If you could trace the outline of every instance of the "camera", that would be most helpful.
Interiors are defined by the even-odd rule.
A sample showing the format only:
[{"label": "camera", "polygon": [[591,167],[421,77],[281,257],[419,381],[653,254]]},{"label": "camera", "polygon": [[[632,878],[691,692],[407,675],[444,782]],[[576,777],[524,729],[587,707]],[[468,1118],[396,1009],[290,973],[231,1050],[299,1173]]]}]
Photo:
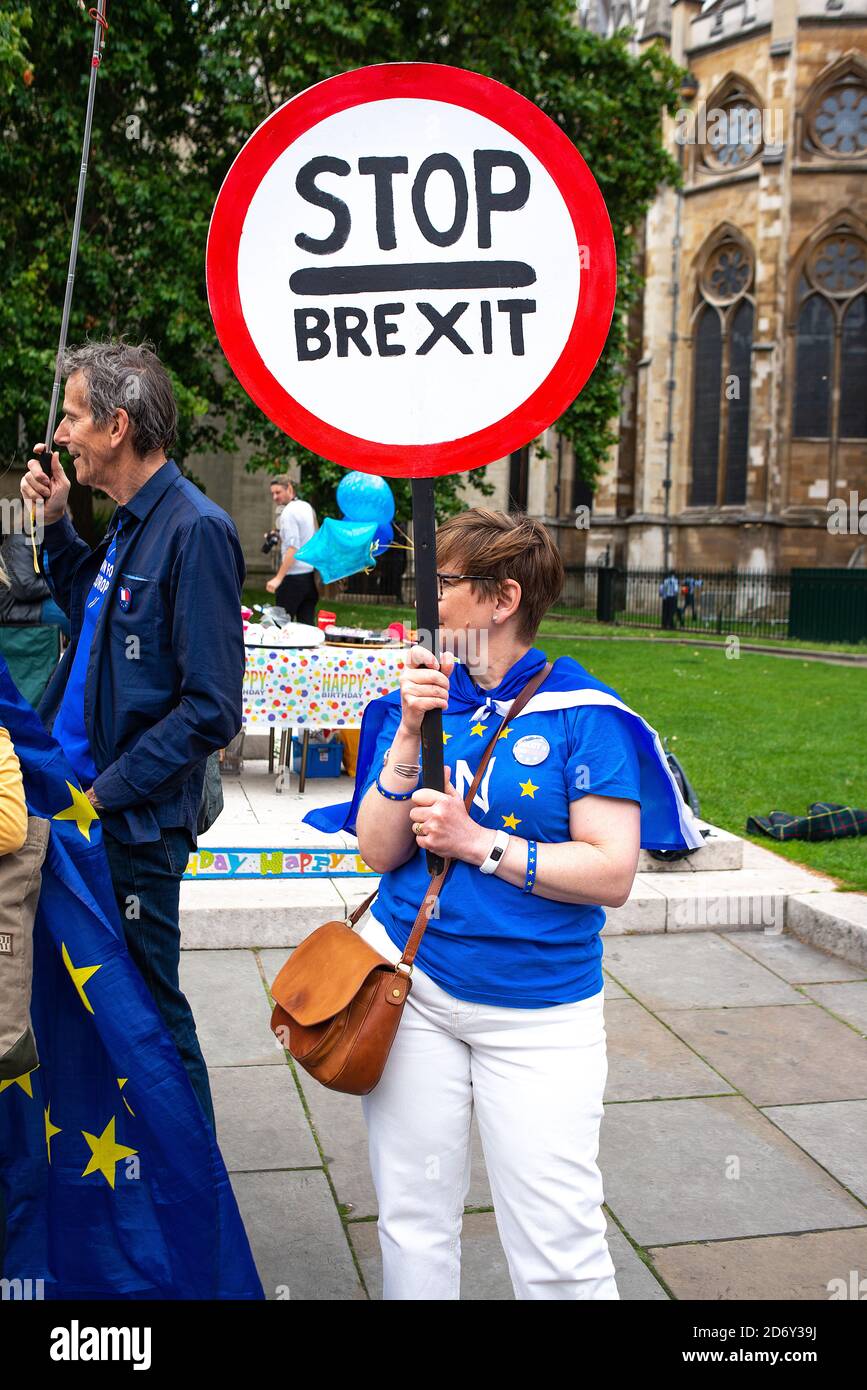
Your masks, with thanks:
[{"label": "camera", "polygon": [[263,554],[268,555],[279,543],[280,537],[278,531],[273,530],[266,534],[264,542],[261,549]]}]

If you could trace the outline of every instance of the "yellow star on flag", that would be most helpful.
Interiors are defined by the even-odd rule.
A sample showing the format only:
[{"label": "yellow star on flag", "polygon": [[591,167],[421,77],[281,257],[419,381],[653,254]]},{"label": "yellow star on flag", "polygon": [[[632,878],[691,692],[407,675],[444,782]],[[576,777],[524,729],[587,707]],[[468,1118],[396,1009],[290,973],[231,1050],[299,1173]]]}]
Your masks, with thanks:
[{"label": "yellow star on flag", "polygon": [[515,830],[521,822],[521,820],[515,817],[514,813],[511,813],[507,816],[502,816],[504,828],[507,827]]},{"label": "yellow star on flag", "polygon": [[[117,1078],[117,1082],[120,1090],[122,1091],[128,1080],[128,1078]],[[135,1113],[132,1109],[125,1097],[122,1096],[124,1104],[130,1115],[135,1117]]]},{"label": "yellow star on flag", "polygon": [[113,1190],[115,1186],[115,1166],[121,1159],[133,1156],[139,1151],[119,1144],[115,1141],[115,1117],[112,1116],[102,1134],[98,1137],[82,1131],[84,1137],[91,1149],[91,1157],[82,1176],[87,1176],[100,1171]]},{"label": "yellow star on flag", "polygon": [[30,1098],[33,1098],[32,1083],[29,1078],[37,1068],[33,1068],[30,1072],[25,1073],[20,1076],[0,1081],[0,1093],[12,1086],[17,1084]]},{"label": "yellow star on flag", "polygon": [[54,1135],[61,1133],[62,1129],[54,1125],[50,1119],[50,1103],[44,1110],[45,1134],[48,1156],[48,1162],[51,1163],[51,1141]]},{"label": "yellow star on flag", "polygon": [[93,975],[100,969],[101,965],[86,967],[74,967],[65,944],[62,942],[62,958],[85,1007],[92,1015],[94,1011],[84,991],[84,986]]},{"label": "yellow star on flag", "polygon": [[471,735],[475,735],[482,736],[488,725],[478,722],[471,727]]},{"label": "yellow star on flag", "polygon": [[538,785],[534,785],[529,777],[526,782],[519,782],[519,786],[521,787],[521,796],[530,796],[533,800],[535,791],[539,789]]},{"label": "yellow star on flag", "polygon": [[68,781],[66,783],[73,801],[69,807],[55,815],[53,819],[58,821],[67,820],[74,821],[80,833],[89,841],[91,823],[99,818],[94,806],[83,791]]},{"label": "yellow star on flag", "polygon": [[501,731],[497,737],[501,739],[506,737],[511,731],[511,726],[508,726],[501,730]]},{"label": "yellow star on flag", "polygon": [[453,736],[451,733],[447,733],[443,730],[443,744],[445,745],[449,739]]}]

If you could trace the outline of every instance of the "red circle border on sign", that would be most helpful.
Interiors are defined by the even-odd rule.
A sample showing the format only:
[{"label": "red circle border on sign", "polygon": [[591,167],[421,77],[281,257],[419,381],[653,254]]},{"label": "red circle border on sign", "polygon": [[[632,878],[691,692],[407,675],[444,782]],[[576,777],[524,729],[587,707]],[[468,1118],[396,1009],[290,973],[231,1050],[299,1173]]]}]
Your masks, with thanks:
[{"label": "red circle border on sign", "polygon": [[[308,89],[278,108],[258,127],[236,157],[222,185],[211,219],[206,254],[206,277],[209,305],[220,344],[240,384],[271,421],[303,446],[346,467],[384,476],[425,477],[467,470],[499,459],[530,442],[557,419],[577,396],[595,366],[606,340],[614,308],[616,285],[616,257],[610,221],[599,187],[579,152],[560,128],[533,103],[494,79],[447,65],[411,63],[369,66],[332,77]],[[259,185],[276,159],[301,135],[325,118],[357,105],[397,98],[439,101],[463,107],[496,123],[525,145],[550,173],[570,212],[578,248],[587,247],[592,274],[582,273],[578,305],[567,342],[548,376],[524,402],[495,423],[462,438],[425,445],[384,444],[345,433],[306,409],[281,386],[263,361],[248,330],[242,310],[238,278],[238,251],[246,214]]]}]

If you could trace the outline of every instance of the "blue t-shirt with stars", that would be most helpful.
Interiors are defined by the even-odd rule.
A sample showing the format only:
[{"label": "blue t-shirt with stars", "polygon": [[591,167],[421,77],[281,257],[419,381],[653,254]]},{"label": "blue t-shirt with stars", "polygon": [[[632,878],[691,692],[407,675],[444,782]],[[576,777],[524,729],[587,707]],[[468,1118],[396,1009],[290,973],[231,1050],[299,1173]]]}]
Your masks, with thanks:
[{"label": "blue t-shirt with stars", "polygon": [[[602,990],[602,928],[606,918],[602,906],[561,903],[481,872],[477,866],[455,860],[416,954],[417,966],[454,998],[505,1007],[540,1008],[582,1000]],[[633,740],[620,712],[606,706],[583,705],[524,713],[501,733],[471,808],[472,819],[489,828],[506,830],[540,843],[569,841],[569,803],[588,794],[641,801],[639,764]],[[403,950],[429,882],[424,851],[419,849],[405,864],[384,875],[372,911],[397,946]],[[443,713],[445,760],[458,791],[465,797],[485,746],[501,721],[495,711]],[[381,728],[362,794],[372,785],[396,731],[401,711],[394,709]]]}]

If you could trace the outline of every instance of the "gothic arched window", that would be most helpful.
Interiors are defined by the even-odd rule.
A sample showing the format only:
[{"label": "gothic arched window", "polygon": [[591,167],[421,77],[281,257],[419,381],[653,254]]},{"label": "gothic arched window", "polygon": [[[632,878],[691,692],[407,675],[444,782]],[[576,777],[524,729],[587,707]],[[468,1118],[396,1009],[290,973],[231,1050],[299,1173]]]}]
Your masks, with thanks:
[{"label": "gothic arched window", "polygon": [[867,80],[861,66],[857,67],[850,61],[835,69],[816,90],[807,112],[805,132],[806,147],[813,152],[835,159],[857,159],[867,157]]},{"label": "gothic arched window", "polygon": [[753,277],[753,262],[747,247],[732,235],[720,240],[705,261],[699,279],[693,331],[693,375],[690,506],[743,505],[746,499],[752,341],[754,313],[749,293]]},{"label": "gothic arched window", "polygon": [[797,313],[793,432],[796,437],[823,439],[867,437],[867,248],[867,243],[847,228],[822,238],[808,257],[797,287]]}]

